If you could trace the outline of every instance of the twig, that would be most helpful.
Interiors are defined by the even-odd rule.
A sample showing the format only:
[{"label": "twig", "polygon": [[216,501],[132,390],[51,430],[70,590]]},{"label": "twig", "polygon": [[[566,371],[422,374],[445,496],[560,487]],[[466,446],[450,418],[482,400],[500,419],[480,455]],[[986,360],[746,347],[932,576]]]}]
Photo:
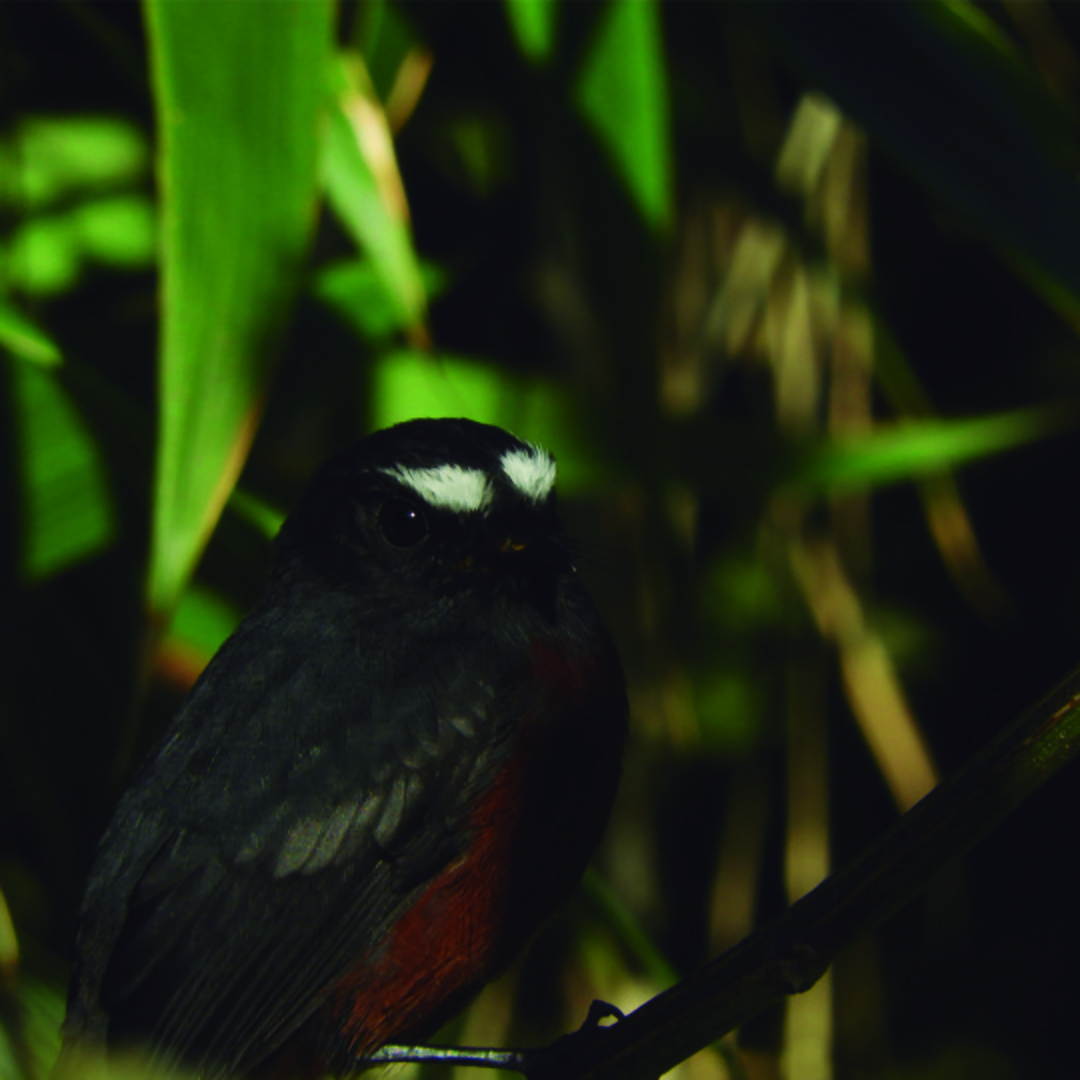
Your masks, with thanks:
[{"label": "twig", "polygon": [[943,867],[969,849],[1080,752],[1080,671],[1078,667],[1063,682],[980,752],[963,770],[934,789],[859,859],[825,881],[771,925],[764,927],[711,963],[559,1059],[555,1068],[528,1072],[532,1080],[653,1080],[787,995],[808,990],[827,969],[844,943],[880,924],[925,889]]}]

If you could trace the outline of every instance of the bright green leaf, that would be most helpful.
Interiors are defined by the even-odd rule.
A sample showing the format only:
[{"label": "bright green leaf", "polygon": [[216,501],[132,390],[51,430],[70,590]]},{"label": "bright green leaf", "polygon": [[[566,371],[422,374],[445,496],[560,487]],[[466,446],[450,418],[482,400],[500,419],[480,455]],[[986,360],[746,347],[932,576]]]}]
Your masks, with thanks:
[{"label": "bright green leaf", "polygon": [[588,55],[577,88],[577,100],[582,113],[592,125],[644,220],[655,230],[665,230],[671,222],[673,201],[671,152],[666,79],[659,6],[654,0],[613,0],[602,14],[599,30]]},{"label": "bright green leaf", "polygon": [[1050,407],[1019,410],[994,416],[948,421],[914,421],[866,436],[832,441],[804,457],[796,471],[793,486],[839,490],[880,485],[928,475],[982,457],[1032,442],[1077,426],[1080,416],[1075,407]]},{"label": "bright green leaf", "polygon": [[136,268],[152,264],[155,254],[155,225],[152,206],[147,198],[139,195],[129,195],[90,201],[81,205],[73,212],[74,222],[84,255],[106,264],[121,267]]},{"label": "bright green leaf", "polygon": [[130,185],[142,179],[148,171],[149,154],[142,134],[130,123],[115,118],[66,116],[62,118],[32,118],[24,121],[14,136],[0,150],[0,173],[10,178],[10,182],[0,185],[0,201],[26,211],[33,211],[60,199],[97,188]]},{"label": "bright green leaf", "polygon": [[52,295],[66,291],[76,282],[79,273],[81,260],[80,241],[71,214],[56,214],[30,218],[21,223],[12,235],[7,255],[7,278],[10,285],[28,294],[39,296]]},{"label": "bright green leaf", "polygon": [[558,464],[558,485],[563,493],[600,484],[604,475],[602,463],[575,421],[574,406],[568,394],[550,381],[512,376],[497,366],[459,357],[437,357],[410,350],[398,350],[381,356],[374,367],[370,402],[372,426],[379,429],[415,417],[463,417],[504,427],[521,437],[545,446],[555,454]]},{"label": "bright green leaf", "polygon": [[553,51],[557,11],[556,0],[504,0],[506,12],[516,41],[522,53],[531,63],[542,64],[548,61]]},{"label": "bright green leaf", "polygon": [[317,172],[317,131],[323,103],[333,10],[328,0],[285,0],[272,4],[202,3],[195,0],[146,0],[160,138],[163,326],[160,390],[161,404],[149,586],[151,606],[161,612],[175,604],[241,468],[259,417],[271,373],[273,346],[292,298],[314,219]]},{"label": "bright green leaf", "polygon": [[11,371],[22,508],[20,527],[22,573],[31,581],[44,579],[103,550],[116,538],[117,524],[105,467],[96,444],[83,419],[54,373],[33,364],[11,363]]},{"label": "bright green leaf", "polygon": [[[384,281],[369,258],[343,260],[322,268],[316,276],[312,288],[313,294],[333,309],[363,337],[368,340],[376,340],[406,328],[400,308],[387,293]],[[444,270],[429,263],[421,263],[420,270],[424,292],[428,297],[439,295],[447,285],[448,275]]]},{"label": "bright green leaf", "polygon": [[0,298],[0,345],[4,346],[19,358],[46,366],[54,366],[62,363],[62,356],[58,347],[47,334],[31,322],[17,310]]},{"label": "bright green leaf", "polygon": [[507,388],[503,375],[497,368],[472,361],[443,357],[438,358],[410,350],[399,350],[382,356],[375,366],[372,393],[372,422],[376,429],[415,417],[464,417],[486,423],[496,423]]},{"label": "bright green leaf", "polygon": [[404,193],[385,116],[372,91],[358,54],[341,65],[337,97],[327,124],[322,149],[322,173],[329,201],[348,233],[371,260],[400,323],[410,327],[422,323],[426,305],[416,254],[413,248]]},{"label": "bright green leaf", "polygon": [[84,258],[123,268],[141,267],[151,264],[155,256],[155,228],[151,204],[145,196],[132,194],[86,201],[69,210],[26,218],[13,232],[8,255],[8,280],[14,286],[32,295],[53,295],[69,290],[77,281]]}]

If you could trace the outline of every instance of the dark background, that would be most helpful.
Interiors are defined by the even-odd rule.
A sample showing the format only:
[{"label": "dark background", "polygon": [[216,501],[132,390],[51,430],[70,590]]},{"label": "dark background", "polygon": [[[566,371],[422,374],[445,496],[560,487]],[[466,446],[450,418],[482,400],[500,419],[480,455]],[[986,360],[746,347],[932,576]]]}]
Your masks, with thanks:
[{"label": "dark background", "polygon": [[[979,33],[966,37],[912,5],[661,5],[665,113],[674,166],[669,227],[648,228],[574,95],[609,6],[560,4],[555,45],[544,65],[523,59],[502,4],[401,4],[387,16],[406,44],[435,58],[423,95],[395,141],[419,255],[447,276],[431,299],[429,333],[437,352],[487,365],[491,379],[543,379],[563,389],[561,423],[584,448],[592,471],[566,493],[564,515],[583,545],[583,570],[620,640],[630,677],[636,727],[623,798],[598,868],[675,971],[689,971],[710,956],[709,899],[747,789],[758,792],[763,813],[746,821],[751,909],[764,917],[783,909],[786,753],[792,665],[810,665],[825,726],[833,862],[851,858],[898,814],[850,711],[832,642],[820,635],[785,558],[775,507],[812,439],[835,433],[820,402],[800,433],[777,420],[767,342],[731,349],[706,331],[707,300],[722,289],[740,231],[765,220],[784,231],[787,274],[835,271],[936,415],[953,421],[1075,399],[1080,380],[1077,309],[1077,11],[1072,5],[986,4],[974,11],[1008,47],[1011,66],[988,61]],[[52,334],[66,356],[65,385],[94,434],[121,421],[128,450],[107,455],[119,523],[112,543],[35,581],[23,572],[25,496],[15,355],[5,354],[0,385],[0,562],[0,884],[19,938],[25,1008],[55,1014],[83,875],[124,777],[171,713],[206,651],[168,636],[148,668],[142,650],[160,306],[154,263],[114,267],[89,259],[70,287],[44,292],[8,279],[6,296]],[[836,971],[837,1076],[1048,1077],[1074,1075],[1076,936],[1072,931],[1078,783],[1070,769],[870,940],[857,943]],[[970,462],[953,474],[983,557],[1005,600],[963,593],[933,542],[915,478],[847,496],[870,520],[848,565],[868,623],[885,643],[934,758],[949,773],[1077,661],[1076,434],[1047,434]],[[342,227],[324,211],[280,354],[273,392],[240,486],[285,510],[324,455],[381,421],[371,390],[401,334],[361,334],[317,295],[318,270],[355,250]],[[118,116],[154,146],[154,108],[139,4],[12,3],[0,6],[0,139],[29,117]],[[517,1037],[543,1037],[574,1023],[581,999],[656,991],[657,968],[605,929],[591,892],[550,932],[549,947],[516,974]],[[847,267],[805,197],[775,181],[775,164],[795,109],[807,90],[825,91],[860,133],[853,189],[869,209],[846,226],[870,255],[866,267]],[[267,557],[265,536],[227,513],[200,566],[197,583],[236,613],[252,601]],[[801,531],[834,537],[839,496],[817,488],[799,496]],[[884,427],[917,413],[888,380],[874,380],[867,422]],[[0,213],[0,274],[7,275],[17,229],[35,212],[6,195]],[[778,1048],[779,1021],[765,1017],[743,1034],[765,1070]],[[678,410],[662,392],[674,355],[699,374]],[[361,37],[365,11],[347,3],[338,12],[342,44]],[[367,58],[377,91],[386,90],[379,53]],[[823,362],[814,375],[825,393],[839,377]],[[130,190],[158,198],[149,168]]]}]

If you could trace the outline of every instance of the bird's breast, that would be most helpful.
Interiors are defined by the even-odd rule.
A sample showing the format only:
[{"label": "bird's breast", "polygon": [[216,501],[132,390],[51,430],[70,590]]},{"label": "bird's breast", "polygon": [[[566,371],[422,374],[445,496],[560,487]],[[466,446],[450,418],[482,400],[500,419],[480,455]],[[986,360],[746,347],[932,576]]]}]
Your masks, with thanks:
[{"label": "bird's breast", "polygon": [[433,879],[385,937],[333,990],[329,1013],[336,1038],[348,1045],[350,1055],[364,1054],[388,1042],[423,1039],[460,1009],[524,947],[576,884],[602,833],[617,784],[626,729],[625,700],[614,652],[584,658],[545,642],[531,648],[532,714],[521,716],[510,755],[467,810],[468,847]]}]

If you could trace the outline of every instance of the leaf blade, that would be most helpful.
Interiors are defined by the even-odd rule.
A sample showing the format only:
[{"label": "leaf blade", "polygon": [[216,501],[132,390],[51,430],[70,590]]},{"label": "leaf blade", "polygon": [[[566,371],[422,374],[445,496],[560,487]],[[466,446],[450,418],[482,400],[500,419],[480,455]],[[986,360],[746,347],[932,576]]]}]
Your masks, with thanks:
[{"label": "leaf blade", "polygon": [[160,364],[160,414],[148,594],[151,610],[165,612],[175,604],[238,475],[255,431],[272,370],[272,344],[294,293],[313,222],[317,185],[317,123],[323,103],[332,9],[327,0],[294,0],[265,6],[146,0],[160,137],[159,174],[163,191],[162,266],[164,309]]}]

